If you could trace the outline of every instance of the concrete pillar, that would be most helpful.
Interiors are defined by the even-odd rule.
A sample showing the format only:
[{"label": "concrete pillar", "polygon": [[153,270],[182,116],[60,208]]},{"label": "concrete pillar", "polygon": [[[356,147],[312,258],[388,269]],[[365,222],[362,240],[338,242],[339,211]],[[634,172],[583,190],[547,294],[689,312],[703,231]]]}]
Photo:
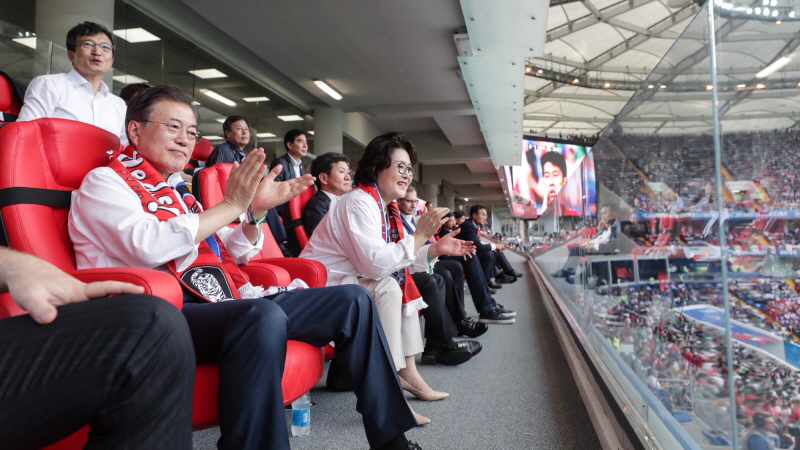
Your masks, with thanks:
[{"label": "concrete pillar", "polygon": [[343,152],[343,113],[341,109],[328,107],[314,109],[314,154],[319,155],[328,152]]},{"label": "concrete pillar", "polygon": [[435,184],[429,183],[427,184],[423,183],[417,185],[418,194],[417,195],[421,198],[432,203],[434,207],[439,207],[438,200],[439,186]]},{"label": "concrete pillar", "polygon": [[[51,41],[57,46],[56,52],[64,52],[64,55],[54,55],[58,58],[66,58],[66,35],[70,29],[81,22],[88,21],[100,24],[113,31],[114,21],[114,0],[75,0],[66,2],[62,0],[36,0],[36,13],[35,30],[38,37]],[[111,70],[104,77],[104,82],[111,88],[113,80]]]}]

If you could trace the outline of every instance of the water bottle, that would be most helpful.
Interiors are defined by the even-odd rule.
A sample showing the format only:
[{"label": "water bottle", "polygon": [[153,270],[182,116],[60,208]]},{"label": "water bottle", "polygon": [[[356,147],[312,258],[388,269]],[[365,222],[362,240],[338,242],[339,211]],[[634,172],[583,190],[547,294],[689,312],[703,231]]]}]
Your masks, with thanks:
[{"label": "water bottle", "polygon": [[298,399],[292,403],[292,425],[291,430],[293,436],[306,436],[310,435],[310,410],[311,406],[310,399],[310,394],[307,392]]}]

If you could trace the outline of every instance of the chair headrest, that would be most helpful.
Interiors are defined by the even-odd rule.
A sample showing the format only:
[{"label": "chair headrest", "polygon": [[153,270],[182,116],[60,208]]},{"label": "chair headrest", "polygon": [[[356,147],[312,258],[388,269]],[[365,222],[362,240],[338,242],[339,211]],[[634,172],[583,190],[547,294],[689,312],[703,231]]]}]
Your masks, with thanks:
[{"label": "chair headrest", "polygon": [[206,139],[200,139],[195,146],[191,158],[198,161],[207,161],[211,153],[214,149],[214,146]]}]

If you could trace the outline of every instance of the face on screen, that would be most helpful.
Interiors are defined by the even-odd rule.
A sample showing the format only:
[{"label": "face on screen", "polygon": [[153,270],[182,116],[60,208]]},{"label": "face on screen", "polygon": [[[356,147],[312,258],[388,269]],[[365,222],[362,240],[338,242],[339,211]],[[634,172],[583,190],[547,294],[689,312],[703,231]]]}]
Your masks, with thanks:
[{"label": "face on screen", "polygon": [[539,182],[541,183],[542,189],[547,191],[547,203],[551,203],[555,198],[558,191],[565,183],[565,175],[558,166],[546,161],[542,168],[542,176]]}]

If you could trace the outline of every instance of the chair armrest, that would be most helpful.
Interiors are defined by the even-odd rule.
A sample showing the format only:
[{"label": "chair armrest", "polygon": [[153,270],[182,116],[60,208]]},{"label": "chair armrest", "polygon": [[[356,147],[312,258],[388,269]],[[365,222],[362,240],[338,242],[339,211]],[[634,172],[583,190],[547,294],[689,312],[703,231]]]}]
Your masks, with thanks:
[{"label": "chair armrest", "polygon": [[85,269],[67,272],[85,283],[110,280],[127,282],[145,287],[144,293],[162,298],[181,310],[183,302],[183,292],[177,279],[171,274],[155,270],[138,268],[118,267],[114,268],[105,268]]},{"label": "chair armrest", "polygon": [[[111,280],[131,283],[144,287],[147,294],[162,298],[180,309],[183,302],[183,294],[179,282],[170,274],[154,270],[135,268],[99,268],[70,271],[67,273],[86,283]],[[28,313],[16,305],[9,294],[3,292],[0,296],[0,319],[26,314]]]},{"label": "chair armrest", "polygon": [[292,278],[286,270],[276,265],[263,263],[261,260],[248,262],[247,264],[239,266],[243,273],[247,275],[254,286],[260,285],[266,288],[273,286],[286,286],[291,282]]},{"label": "chair armrest", "polygon": [[286,270],[289,274],[291,279],[299,278],[306,282],[309,287],[324,287],[327,282],[327,270],[323,264],[317,261],[300,258],[268,258],[266,259],[255,260],[252,262],[266,263],[280,267]]}]

